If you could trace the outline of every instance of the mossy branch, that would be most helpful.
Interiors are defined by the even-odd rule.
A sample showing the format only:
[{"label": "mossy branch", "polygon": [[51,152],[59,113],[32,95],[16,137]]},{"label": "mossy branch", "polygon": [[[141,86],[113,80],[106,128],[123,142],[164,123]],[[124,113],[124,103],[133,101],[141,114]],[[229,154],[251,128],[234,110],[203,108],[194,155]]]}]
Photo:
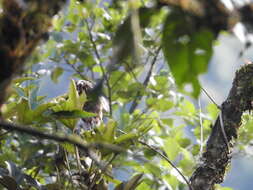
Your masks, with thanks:
[{"label": "mossy branch", "polygon": [[[246,64],[239,69],[236,73],[231,90],[226,100],[222,103],[221,110],[222,114],[217,118],[214,126],[213,126],[211,134],[207,142],[206,150],[203,154],[201,159],[201,163],[194,172],[190,179],[191,185],[194,190],[210,190],[214,189],[215,184],[223,182],[224,177],[225,173],[227,167],[230,162],[231,156],[231,150],[233,147],[233,139],[235,140],[237,137],[238,130],[240,126],[243,112],[248,110],[252,110],[253,90],[253,64]],[[222,125],[221,121],[220,116],[222,116],[223,126],[225,133],[226,139],[224,138],[224,134],[222,131]]]},{"label": "mossy branch", "polygon": [[0,96],[0,108],[3,103],[5,98],[6,90],[10,82],[14,75],[21,72],[26,59],[30,56],[32,52],[38,44],[39,41],[47,37],[47,33],[51,25],[51,20],[52,16],[56,14],[64,4],[65,4],[66,0],[60,0],[54,1],[50,0],[40,1],[22,1],[22,3],[17,0],[3,0],[2,6],[3,10],[2,14],[0,16],[0,83],[0,87],[1,91]]}]

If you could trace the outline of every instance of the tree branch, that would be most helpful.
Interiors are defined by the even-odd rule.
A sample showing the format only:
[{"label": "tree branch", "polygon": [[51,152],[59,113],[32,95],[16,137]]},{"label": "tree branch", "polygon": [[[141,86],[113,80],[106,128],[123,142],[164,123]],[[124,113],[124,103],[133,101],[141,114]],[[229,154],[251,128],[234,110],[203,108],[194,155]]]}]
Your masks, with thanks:
[{"label": "tree branch", "polygon": [[139,140],[138,142],[145,146],[157,154],[162,158],[168,162],[179,174],[183,179],[188,186],[189,188],[189,190],[193,190],[190,183],[180,170],[175,166],[177,165],[174,165],[172,161],[170,161],[168,157],[159,151],[155,148],[149,145],[143,141],[141,141]]},{"label": "tree branch", "polygon": [[[193,190],[190,183],[180,170],[176,167],[176,164],[175,166],[171,160],[169,160],[169,158],[167,156],[160,152],[160,150],[152,146],[141,140],[138,140],[138,142],[144,146],[145,146],[150,150],[157,154],[162,158],[168,162],[178,173],[183,179],[188,186],[189,188],[189,190]],[[118,131],[124,134],[128,134],[127,133],[119,129],[118,130]]]},{"label": "tree branch", "polygon": [[[230,153],[233,146],[232,140],[237,138],[237,133],[241,123],[241,117],[244,111],[252,110],[253,90],[253,64],[247,64],[240,68],[236,73],[233,83],[233,85],[227,98],[223,103],[221,107],[222,115],[222,123],[220,117],[217,118],[214,126],[213,126],[211,134],[207,142],[206,150],[203,154],[201,159],[202,163],[200,164],[192,175],[190,181],[192,186],[194,190],[213,190],[216,183],[220,183],[223,181],[226,169],[229,163],[231,158]],[[224,131],[228,140],[225,140],[224,135]],[[223,132],[222,132],[222,125],[224,130]]]},{"label": "tree branch", "polygon": [[104,168],[104,165],[99,162],[95,156],[91,149],[94,148],[106,148],[111,150],[116,153],[119,153],[124,151],[124,150],[117,146],[111,144],[99,143],[86,144],[80,137],[76,135],[56,134],[48,134],[36,129],[31,127],[23,126],[8,122],[2,121],[0,121],[0,128],[2,128],[9,131],[15,131],[27,134],[38,137],[44,139],[52,140],[58,142],[64,142],[69,143],[74,145],[80,149],[82,149],[87,155],[89,157],[102,169]]},{"label": "tree branch", "polygon": [[94,50],[96,56],[101,70],[102,72],[103,78],[106,82],[106,84],[108,92],[109,108],[109,113],[111,117],[112,115],[112,96],[110,83],[108,77],[104,68],[101,62],[101,57],[98,50],[96,43],[94,40],[92,33],[92,27],[89,26],[89,23],[87,19],[85,21],[86,23],[89,36],[90,41]]},{"label": "tree branch", "polygon": [[[147,87],[148,84],[153,71],[154,66],[157,60],[159,53],[161,49],[161,45],[160,47],[158,47],[156,51],[152,61],[151,64],[150,68],[146,77],[143,83],[143,86],[146,87]],[[138,91],[136,96],[129,110],[129,113],[133,113],[133,112],[138,105],[138,101],[141,99],[140,92],[141,91]]]}]

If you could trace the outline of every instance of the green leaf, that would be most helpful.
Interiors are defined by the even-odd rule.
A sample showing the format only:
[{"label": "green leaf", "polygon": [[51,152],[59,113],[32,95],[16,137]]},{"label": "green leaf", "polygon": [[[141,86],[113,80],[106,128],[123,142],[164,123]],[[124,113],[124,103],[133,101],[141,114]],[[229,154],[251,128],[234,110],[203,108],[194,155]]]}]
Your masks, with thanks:
[{"label": "green leaf", "polygon": [[184,159],[180,160],[179,164],[182,169],[183,167],[185,172],[188,171],[192,171],[194,164],[193,157],[191,153],[191,151],[190,153],[187,149],[181,148],[181,151],[180,151],[183,156],[183,158]]},{"label": "green leaf", "polygon": [[165,124],[169,126],[172,126],[174,121],[172,118],[164,118],[166,119],[161,119],[161,121]]},{"label": "green leaf", "polygon": [[196,114],[196,110],[194,104],[188,100],[184,99],[180,105],[180,111],[179,111],[175,113],[179,116],[187,116],[192,117]]},{"label": "green leaf", "polygon": [[137,188],[137,190],[152,190],[149,185],[145,184],[147,183],[142,182]]},{"label": "green leaf", "polygon": [[83,118],[87,118],[96,116],[96,114],[84,111],[78,110],[75,110],[71,111],[63,111],[53,112],[52,115],[59,119],[68,119]]},{"label": "green leaf", "polygon": [[25,98],[27,97],[25,92],[23,88],[17,86],[13,86],[13,87],[18,95],[19,96]]},{"label": "green leaf", "polygon": [[180,151],[180,147],[177,141],[173,138],[167,138],[165,141],[164,146],[163,148],[170,160],[175,160],[178,155]]},{"label": "green leaf", "polygon": [[146,169],[155,176],[161,176],[162,175],[162,171],[160,167],[150,162],[149,164],[148,162],[144,164],[144,168]]},{"label": "green leaf", "polygon": [[220,187],[216,190],[234,190],[232,188],[226,187]]},{"label": "green leaf", "polygon": [[139,137],[141,135],[147,134],[146,133],[150,130],[155,126],[152,125],[154,120],[153,120],[151,124],[151,121],[149,126],[145,125],[141,125],[141,126],[137,128]]},{"label": "green leaf", "polygon": [[163,51],[172,73],[178,86],[181,88],[186,84],[189,83],[192,85],[193,89],[192,95],[196,98],[200,92],[200,85],[198,79],[198,75],[206,71],[210,59],[212,54],[212,43],[214,39],[214,36],[212,32],[205,28],[200,28],[196,30],[196,27],[191,23],[193,19],[189,14],[179,11],[172,11],[168,16],[164,25],[162,41]]},{"label": "green leaf", "polygon": [[96,128],[97,132],[95,136],[94,134],[92,137],[93,142],[94,141],[110,143],[113,143],[115,139],[116,128],[117,124],[115,121],[111,120],[109,120],[109,122],[105,125],[103,124],[99,126]]},{"label": "green leaf", "polygon": [[65,40],[64,42],[64,46],[62,48],[63,52],[66,52],[70,54],[71,53],[75,54],[80,51],[79,50],[80,44],[77,42],[76,42],[69,40]]},{"label": "green leaf", "polygon": [[55,106],[55,103],[47,103],[38,105],[34,110],[31,109],[28,101],[27,100],[22,98],[16,105],[16,106],[11,109],[14,109],[12,113],[14,113],[14,110],[17,115],[17,118],[18,122],[25,124],[32,124],[35,122],[41,122],[50,119],[45,115],[43,115],[44,112],[48,110],[52,107]]},{"label": "green leaf", "polygon": [[71,144],[67,143],[61,143],[62,147],[64,147],[65,150],[66,148],[67,152],[74,154],[75,152],[75,146]]},{"label": "green leaf", "polygon": [[17,118],[20,124],[21,123],[26,124],[30,124],[31,122],[30,113],[29,109],[30,110],[29,108],[28,101],[22,98],[18,103],[16,107],[17,114]]},{"label": "green leaf", "polygon": [[72,108],[73,110],[75,106],[79,106],[78,103],[78,99],[77,101],[79,94],[78,96],[78,92],[76,88],[75,82],[72,80],[71,79],[70,86],[68,94],[67,106],[70,109],[69,112]]},{"label": "green leaf", "polygon": [[37,100],[37,93],[39,88],[40,87],[36,86],[34,87],[29,91],[29,95],[28,100],[30,109],[32,109],[32,110],[36,108],[38,105],[39,104]]},{"label": "green leaf", "polygon": [[92,72],[102,73],[102,70],[100,66],[94,66],[92,70],[94,71]]},{"label": "green leaf", "polygon": [[51,74],[51,78],[53,82],[58,83],[58,79],[62,74],[64,71],[61,67],[56,67]]},{"label": "green leaf", "polygon": [[179,181],[178,180],[175,176],[171,175],[168,174],[168,175],[163,176],[163,178],[167,181],[170,186],[170,189],[177,189],[178,185],[179,185]]},{"label": "green leaf", "polygon": [[14,115],[16,112],[17,111],[16,108],[17,103],[15,102],[11,102],[8,104],[3,104],[2,109],[2,116],[4,119],[8,119],[13,116],[14,116]]},{"label": "green leaf", "polygon": [[31,77],[22,77],[20,78],[15,79],[11,82],[16,83],[21,83],[28,80],[34,80],[37,78]]},{"label": "green leaf", "polygon": [[83,93],[79,96],[74,80],[71,80],[69,92],[68,94],[69,98],[67,102],[67,106],[71,109],[77,109],[75,108],[82,110],[83,108],[83,106],[86,100],[86,95]]},{"label": "green leaf", "polygon": [[147,101],[147,105],[158,111],[160,111],[164,112],[170,109],[174,106],[173,102],[162,98],[161,99],[153,98],[149,98],[145,101]]},{"label": "green leaf", "polygon": [[[69,89],[67,96],[68,97],[66,101],[66,99],[60,99],[58,103],[54,106],[53,105],[52,109],[54,112],[58,112],[59,119],[63,124],[72,129],[75,127],[78,120],[77,118],[79,118],[83,116],[86,117],[91,117],[91,113],[85,112],[83,110],[83,106],[86,100],[86,96],[83,92],[80,96],[78,93],[76,89],[75,81],[71,79]],[[57,99],[54,100],[57,101]]]},{"label": "green leaf", "polygon": [[104,135],[104,139],[108,142],[113,142],[115,138],[115,132],[116,126],[116,122],[115,122],[111,120],[110,120],[106,126],[106,129],[103,135]]},{"label": "green leaf", "polygon": [[138,136],[136,133],[127,133],[129,134],[124,134],[118,137],[115,141],[116,144],[118,144],[122,143],[126,141],[132,140]]},{"label": "green leaf", "polygon": [[206,108],[208,112],[211,117],[212,120],[215,120],[217,118],[220,111],[215,104],[211,103],[209,104],[208,104]]}]

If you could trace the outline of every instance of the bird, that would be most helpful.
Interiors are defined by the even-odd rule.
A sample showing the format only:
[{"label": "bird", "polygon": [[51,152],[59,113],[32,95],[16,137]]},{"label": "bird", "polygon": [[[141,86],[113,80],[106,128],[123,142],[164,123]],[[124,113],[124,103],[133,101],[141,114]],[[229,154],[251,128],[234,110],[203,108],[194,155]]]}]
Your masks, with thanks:
[{"label": "bird", "polygon": [[80,129],[87,130],[91,130],[100,125],[103,120],[103,111],[108,112],[109,112],[109,105],[108,101],[104,95],[99,91],[97,91],[96,87],[98,86],[94,85],[91,81],[85,80],[80,80],[76,81],[76,88],[79,95],[83,93],[85,93],[87,100],[84,104],[83,109],[84,111],[97,114],[95,116],[87,118],[82,118],[78,121],[77,126],[77,130],[82,130]]}]

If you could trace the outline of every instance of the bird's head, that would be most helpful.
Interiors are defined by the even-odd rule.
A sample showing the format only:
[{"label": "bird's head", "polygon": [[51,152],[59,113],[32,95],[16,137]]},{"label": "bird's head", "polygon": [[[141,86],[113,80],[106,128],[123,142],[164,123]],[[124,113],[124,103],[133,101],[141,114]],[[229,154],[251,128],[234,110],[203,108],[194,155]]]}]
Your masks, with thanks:
[{"label": "bird's head", "polygon": [[88,97],[88,102],[92,102],[95,104],[93,105],[99,104],[104,111],[109,112],[110,108],[109,107],[109,103],[105,96],[102,93],[102,83],[97,83],[99,84],[95,85],[91,82],[86,80],[80,80],[76,82],[76,88],[78,92],[79,95],[83,93],[84,92]]},{"label": "bird's head", "polygon": [[87,94],[92,90],[94,86],[92,82],[85,80],[80,80],[76,82],[76,87],[79,94],[79,95],[83,93],[84,91],[86,95]]}]

